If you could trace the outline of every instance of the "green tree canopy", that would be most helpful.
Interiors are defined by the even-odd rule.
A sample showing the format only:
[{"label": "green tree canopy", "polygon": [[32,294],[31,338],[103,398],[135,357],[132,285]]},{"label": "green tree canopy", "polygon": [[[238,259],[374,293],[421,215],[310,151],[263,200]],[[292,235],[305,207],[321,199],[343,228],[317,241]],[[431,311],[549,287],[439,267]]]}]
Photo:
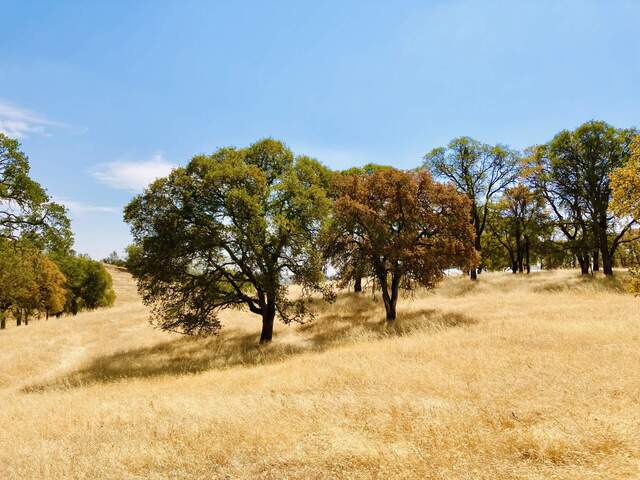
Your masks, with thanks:
[{"label": "green tree canopy", "polygon": [[[511,268],[513,273],[526,271],[530,274],[531,262],[546,238],[550,235],[550,226],[548,216],[546,212],[544,197],[538,192],[532,190],[521,184],[505,189],[504,194],[500,200],[491,206],[487,221],[489,238],[488,242],[494,249],[497,243],[503,248],[509,261],[507,265]],[[494,267],[499,265],[494,251],[492,261]]]},{"label": "green tree canopy", "polygon": [[21,151],[19,142],[0,133],[0,237],[14,240],[27,237],[33,242],[37,242],[42,246],[52,250],[66,251],[71,247],[72,239],[70,224],[64,207],[51,201],[43,188],[28,175],[30,169],[28,159],[25,154]]},{"label": "green tree canopy", "polygon": [[[471,219],[475,232],[475,248],[480,253],[482,249],[482,236],[484,232],[491,201],[508,186],[514,183],[520,172],[520,158],[519,153],[502,145],[493,146],[481,143],[469,137],[460,137],[452,140],[446,148],[437,148],[426,154],[424,158],[424,167],[428,169],[436,179],[451,182],[458,190],[466,195],[471,201]],[[471,269],[471,278],[476,279],[476,267]]]},{"label": "green tree canopy", "polygon": [[102,264],[84,255],[66,254],[53,254],[52,258],[66,277],[65,287],[67,291],[64,310],[75,315],[81,310],[98,308],[112,305],[115,299],[115,294],[113,290],[111,277]]},{"label": "green tree canopy", "polygon": [[55,263],[42,253],[37,246],[25,240],[12,241],[5,239],[0,239],[0,328],[4,328],[7,315],[12,312],[19,324],[34,314],[54,314],[63,311],[65,298],[67,292],[65,288],[66,279]]},{"label": "green tree canopy", "polygon": [[[598,249],[603,261],[603,270],[606,275],[613,275],[613,257],[618,246],[634,223],[634,218],[619,223],[610,208],[612,192],[610,176],[613,171],[625,165],[629,159],[631,142],[637,132],[633,129],[617,129],[603,121],[589,121],[572,131],[565,130],[559,133],[547,144],[533,148],[530,159],[531,171],[530,177],[545,195],[558,220],[558,226],[580,250]],[[586,256],[578,250],[577,255]]]},{"label": "green tree canopy", "polygon": [[[222,326],[218,315],[222,309],[245,307],[262,318],[261,342],[271,341],[275,315],[284,322],[301,321],[309,315],[308,304],[310,292],[321,291],[329,297],[330,293],[322,288],[323,260],[316,240],[331,205],[327,192],[331,173],[318,162],[308,157],[294,155],[282,142],[266,138],[246,148],[223,148],[210,155],[197,155],[185,167],[174,170],[168,177],[157,180],[125,208],[125,219],[131,226],[136,248],[129,249],[128,267],[136,278],[144,301],[154,305],[154,320],[161,328],[191,334],[215,332]],[[292,281],[302,285],[302,295],[295,299],[289,298],[287,284]]]}]

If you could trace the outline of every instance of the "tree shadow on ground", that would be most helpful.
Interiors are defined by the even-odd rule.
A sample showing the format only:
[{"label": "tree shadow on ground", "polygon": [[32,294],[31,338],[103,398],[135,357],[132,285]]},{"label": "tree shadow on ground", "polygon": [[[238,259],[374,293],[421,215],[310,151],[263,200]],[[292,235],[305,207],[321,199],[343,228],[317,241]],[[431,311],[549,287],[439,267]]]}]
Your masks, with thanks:
[{"label": "tree shadow on ground", "polygon": [[394,325],[384,321],[384,312],[379,303],[364,295],[344,294],[339,296],[337,302],[325,308],[315,321],[298,326],[295,332],[280,331],[272,345],[258,346],[258,335],[236,330],[224,330],[217,336],[203,338],[193,337],[182,337],[150,347],[128,350],[96,358],[82,368],[47,382],[27,386],[22,391],[26,393],[32,393],[134,379],[162,376],[195,374],[209,370],[222,370],[238,366],[249,367],[279,362],[296,355],[309,352],[320,352],[340,346],[365,340],[373,341],[421,332],[437,332],[449,328],[474,324],[474,319],[455,312],[441,312],[434,309],[404,312],[400,311]]},{"label": "tree shadow on ground", "polygon": [[462,275],[454,278],[449,278],[447,282],[443,282],[437,289],[437,293],[448,298],[453,298],[462,297],[478,292],[478,286],[482,284],[483,278],[481,274],[478,281],[471,281],[467,275]]},{"label": "tree shadow on ground", "polygon": [[612,278],[599,273],[595,274],[585,275],[578,274],[559,281],[555,279],[549,279],[541,282],[532,288],[533,291],[539,293],[562,293],[566,292],[587,293],[628,293],[626,284],[627,278],[626,272],[616,272]]}]

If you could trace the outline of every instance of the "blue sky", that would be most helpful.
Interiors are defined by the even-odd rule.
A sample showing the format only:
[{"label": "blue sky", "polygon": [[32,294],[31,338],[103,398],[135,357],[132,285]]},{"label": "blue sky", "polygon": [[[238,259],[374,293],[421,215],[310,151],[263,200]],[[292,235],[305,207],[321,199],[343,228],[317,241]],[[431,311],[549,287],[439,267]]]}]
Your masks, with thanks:
[{"label": "blue sky", "polygon": [[32,162],[32,172],[54,198],[68,205],[76,237],[76,249],[99,258],[129,243],[128,227],[122,222],[122,206],[151,179],[188,160],[191,156],[229,145],[243,146],[268,135],[283,140],[298,153],[310,154],[335,169],[374,161],[408,168],[418,166],[424,153],[462,134],[519,148],[546,141],[562,128],[572,128],[589,119],[603,119],[619,127],[640,126],[640,1],[265,1],[66,1],[0,0],[0,129],[20,139]]}]

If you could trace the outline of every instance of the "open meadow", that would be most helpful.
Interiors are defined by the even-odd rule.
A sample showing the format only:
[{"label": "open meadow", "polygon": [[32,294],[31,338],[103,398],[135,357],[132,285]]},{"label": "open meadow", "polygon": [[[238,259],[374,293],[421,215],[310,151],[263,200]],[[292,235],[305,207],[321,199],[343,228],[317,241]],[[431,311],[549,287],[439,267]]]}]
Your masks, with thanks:
[{"label": "open meadow", "polygon": [[526,276],[503,273],[482,274],[476,283],[462,277],[446,279],[435,291],[400,299],[396,326],[384,326],[384,305],[367,294],[341,293],[334,305],[322,306],[316,322],[293,326],[277,325],[272,344],[258,347],[259,317],[240,311],[227,311],[223,316],[225,325],[220,336],[197,339],[161,332],[148,325],[148,310],[141,304],[129,273],[110,267],[118,300],[113,307],[0,331],[0,478],[153,479],[202,478],[291,479],[335,478],[532,479],[640,478],[640,301],[622,292],[616,279],[582,278],[574,271],[539,272]]}]

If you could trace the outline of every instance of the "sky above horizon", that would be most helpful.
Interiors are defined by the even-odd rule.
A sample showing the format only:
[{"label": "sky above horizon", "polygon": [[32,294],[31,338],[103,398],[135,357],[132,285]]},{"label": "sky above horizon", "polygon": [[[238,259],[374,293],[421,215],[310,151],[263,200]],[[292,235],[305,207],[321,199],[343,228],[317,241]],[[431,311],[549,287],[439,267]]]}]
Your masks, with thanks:
[{"label": "sky above horizon", "polygon": [[245,146],[265,136],[283,140],[297,154],[308,154],[335,169],[375,162],[409,169],[420,165],[423,154],[464,134],[488,143],[502,143],[518,149],[549,140],[557,132],[596,118],[620,127],[640,126],[640,1],[332,1],[320,2],[272,1],[219,2],[199,1],[113,1],[105,2],[0,0],[0,130],[19,139],[32,164],[32,176],[69,210],[78,251],[99,258],[130,243],[129,228],[122,222],[122,208],[152,180],[199,153],[210,153],[223,146]]}]

